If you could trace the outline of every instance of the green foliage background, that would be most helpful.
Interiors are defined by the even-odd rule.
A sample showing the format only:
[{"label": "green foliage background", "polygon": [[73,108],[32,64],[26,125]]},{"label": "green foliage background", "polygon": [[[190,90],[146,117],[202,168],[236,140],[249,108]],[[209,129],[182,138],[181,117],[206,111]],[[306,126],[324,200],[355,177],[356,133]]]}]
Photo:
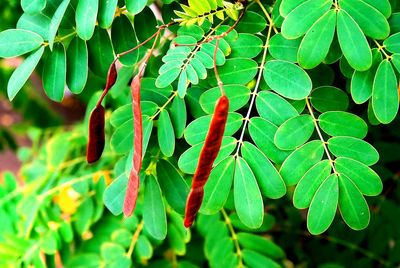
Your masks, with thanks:
[{"label": "green foliage background", "polygon": [[[233,2],[217,0],[196,1],[92,0],[20,0],[1,4],[0,58],[24,57],[23,63],[14,71],[2,63],[1,92],[10,99],[15,110],[24,115],[25,121],[10,129],[2,129],[1,146],[12,144],[14,134],[26,134],[33,141],[32,147],[18,147],[18,155],[24,164],[17,179],[12,173],[3,173],[0,188],[0,267],[54,267],[60,263],[67,267],[298,267],[394,267],[400,265],[399,146],[398,93],[400,62],[400,2],[395,0],[311,0],[243,1]],[[152,43],[148,43],[132,53],[119,58],[118,79],[106,100],[106,148],[101,160],[93,165],[87,165],[85,157],[88,117],[104,87],[109,66],[116,55],[136,46],[152,35],[158,26],[173,20],[179,23],[170,27],[156,44],[156,53],[151,58],[141,85],[145,153],[138,204],[133,217],[121,217],[123,200],[132,160],[133,123],[129,83]],[[222,147],[206,187],[203,205],[192,229],[184,229],[183,216],[187,195],[217,99],[220,95],[214,71],[214,50],[216,64],[231,106]],[[87,106],[83,121],[66,127],[60,117],[33,87],[29,79],[34,70],[41,76],[44,92],[50,100],[59,102],[73,94]],[[229,34],[225,34],[239,17],[239,22]],[[216,34],[222,37],[216,50]]]}]

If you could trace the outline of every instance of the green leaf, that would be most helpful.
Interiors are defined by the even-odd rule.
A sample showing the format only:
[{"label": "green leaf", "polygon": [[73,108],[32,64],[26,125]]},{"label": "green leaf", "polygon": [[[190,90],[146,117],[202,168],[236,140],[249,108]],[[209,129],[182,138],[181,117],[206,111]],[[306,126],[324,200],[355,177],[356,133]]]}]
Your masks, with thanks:
[{"label": "green leaf", "polygon": [[237,30],[235,31],[242,32],[252,34],[258,33],[263,31],[267,25],[267,22],[264,17],[257,13],[252,11],[247,11],[242,18],[235,29]]},{"label": "green leaf", "polygon": [[92,253],[81,253],[75,255],[69,259],[66,265],[67,268],[83,268],[85,267],[90,268],[94,268],[99,267],[102,263],[101,257],[96,254]]},{"label": "green leaf", "polygon": [[[399,12],[395,12],[394,14],[390,13],[389,16],[390,16],[388,20],[391,29],[391,33],[394,34],[400,32],[400,24],[399,22],[400,14]],[[390,7],[390,4],[389,5]]]},{"label": "green leaf", "polygon": [[[141,260],[139,261],[144,262],[152,257],[153,253],[153,249],[152,245],[149,240],[144,234],[140,234],[135,247],[134,252],[135,256],[136,256]],[[126,268],[132,267],[131,263],[130,265],[127,265]],[[131,261],[126,255],[125,258],[127,258]],[[117,265],[116,267],[122,267]]]},{"label": "green leaf", "polygon": [[244,262],[249,266],[246,267],[259,268],[263,268],[268,267],[273,268],[277,268],[281,267],[279,264],[267,257],[261,254],[254,251],[248,249],[244,249],[242,252]]},{"label": "green leaf", "polygon": [[326,231],[329,227],[334,219],[337,208],[339,195],[339,191],[338,178],[336,174],[332,174],[324,181],[317,191],[311,203],[310,208],[308,212],[307,223],[307,227],[311,234],[316,235],[320,234]]},{"label": "green leaf", "polygon": [[[178,165],[181,171],[188,174],[194,174],[196,169],[200,154],[202,148],[205,142],[202,142],[195,145],[184,152],[179,158]],[[232,137],[224,137],[222,141],[221,148],[219,154],[214,162],[213,166],[216,166],[221,161],[231,154],[236,147],[237,143],[236,139]]]},{"label": "green leaf", "polygon": [[87,81],[88,75],[88,52],[86,42],[80,39],[79,37],[75,37],[70,43],[66,53],[67,61],[67,75],[66,80],[68,86],[72,93],[78,94],[83,91]]},{"label": "green leaf", "polygon": [[0,33],[0,57],[5,58],[11,58],[19,56],[37,49],[42,45],[44,41],[42,37],[36,33],[30,31],[19,29],[10,29],[4,31]]},{"label": "green leaf", "polygon": [[277,147],[284,150],[292,150],[304,144],[311,136],[314,131],[315,125],[314,127],[314,122],[313,118],[309,115],[298,115],[300,116],[293,117],[284,122],[278,129],[274,137],[274,142]]},{"label": "green leaf", "polygon": [[206,68],[213,68],[214,64],[213,61],[213,57],[212,57],[206,53],[200,50],[200,51],[197,52],[194,58],[195,59],[199,60]]},{"label": "green leaf", "polygon": [[326,13],[315,22],[307,32],[302,41],[300,45],[297,57],[300,66],[306,69],[310,69],[314,68],[320,64],[327,56],[334,36],[336,24],[336,11],[332,9]]},{"label": "green leaf", "polygon": [[50,50],[54,49],[53,48],[54,42],[56,36],[62,20],[69,5],[70,1],[71,0],[63,0],[59,5],[56,10],[51,20],[49,28],[49,33],[48,37]]},{"label": "green leaf", "polygon": [[259,117],[251,117],[249,124],[249,132],[251,137],[259,149],[272,161],[277,164],[281,164],[292,151],[285,151],[278,148],[276,146],[274,143],[274,137],[278,127],[266,120]]},{"label": "green leaf", "polygon": [[266,63],[264,72],[263,73],[264,78],[267,83],[269,87],[281,95],[287,98],[297,100],[303,99],[308,96],[312,88],[312,82],[310,78],[306,72],[295,64],[286,61],[276,60],[271,60]]},{"label": "green leaf", "polygon": [[211,215],[209,214],[214,214],[221,210],[224,206],[228,198],[231,188],[233,181],[235,164],[234,157],[230,156],[223,160],[217,165],[213,168],[206,184],[204,188],[204,195],[202,205],[200,211],[201,213]]},{"label": "green leaf", "polygon": [[94,211],[94,204],[92,199],[88,198],[82,202],[78,208],[76,213],[74,215],[76,216],[76,220],[74,222],[74,228],[81,237],[85,232],[89,231],[90,227],[93,223],[92,219]]},{"label": "green leaf", "polygon": [[[160,88],[156,90],[155,91],[156,86],[155,84],[156,80],[153,78],[142,78],[141,81],[141,100],[144,101],[149,101],[153,102],[157,104],[161,107],[168,101],[168,99],[172,93],[173,88],[171,87],[173,86],[168,86],[164,88]],[[132,76],[133,69],[130,73],[130,76]]]},{"label": "green leaf", "polygon": [[392,9],[389,0],[361,0],[364,2],[372,6],[378,10],[387,18],[392,14]]},{"label": "green leaf", "polygon": [[349,227],[355,230],[361,230],[367,227],[369,223],[370,217],[369,208],[367,203],[364,197],[354,183],[347,177],[343,175],[339,175],[339,209],[343,219]]},{"label": "green leaf", "polygon": [[295,150],[293,153],[291,153],[283,163],[279,171],[281,175],[287,186],[291,186],[297,184],[307,171],[322,159],[324,152],[324,148],[322,142],[318,140],[314,140],[309,142]]},{"label": "green leaf", "polygon": [[21,0],[21,6],[24,11],[25,12],[31,14],[38,13],[44,9],[46,5],[46,0]]},{"label": "green leaf", "polygon": [[388,51],[394,53],[400,53],[400,33],[395,33],[397,34],[392,35],[383,42],[383,44]]},{"label": "green leaf", "polygon": [[31,14],[24,13],[19,19],[17,23],[17,29],[29,30],[38,34],[45,40],[48,40],[49,34],[49,30],[51,19],[45,15],[41,13]]},{"label": "green leaf", "polygon": [[[229,98],[229,111],[232,112],[238,110],[247,104],[250,98],[251,91],[246,86],[240,85],[224,85],[223,88],[227,97]],[[201,106],[205,112],[213,115],[216,103],[221,95],[221,91],[219,87],[215,87],[211,89],[204,92],[201,96],[199,101]]]},{"label": "green leaf", "polygon": [[62,222],[60,227],[59,230],[60,235],[64,242],[69,243],[70,243],[73,241],[74,237],[74,235],[71,223],[70,223],[66,221]]},{"label": "green leaf", "polygon": [[340,8],[348,13],[355,21],[364,33],[367,36],[376,39],[383,39],[387,38],[390,32],[390,27],[388,22],[383,14],[376,9],[370,5],[361,0],[340,0]]},{"label": "green leaf", "polygon": [[[256,75],[258,71],[258,64],[253,60],[245,58],[232,58],[225,61],[224,65],[218,68],[219,75],[222,82],[227,85],[230,84],[240,84],[244,85],[251,81]],[[210,77],[212,83],[216,83],[215,72]]]},{"label": "green leaf", "polygon": [[[298,6],[289,13],[285,19],[282,25],[281,31],[283,36],[288,39],[295,39],[303,36],[318,19],[329,10],[333,2],[329,0],[308,0]],[[307,16],[304,15],[307,14]]]},{"label": "green leaf", "polygon": [[46,145],[47,155],[47,163],[49,167],[57,168],[57,167],[63,163],[68,155],[70,147],[70,142],[68,133],[64,133],[57,135],[53,136],[50,140],[48,140]]},{"label": "green leaf", "polygon": [[356,70],[353,74],[351,82],[351,94],[353,99],[356,104],[361,104],[367,101],[371,97],[373,89],[373,83],[377,68],[382,60],[382,55],[379,50],[375,48],[372,51],[373,62],[372,66],[369,70],[361,72]]},{"label": "green leaf", "polygon": [[345,78],[351,78],[355,70],[354,69],[349,63],[347,59],[345,57],[341,57],[339,61],[339,67],[341,72]]},{"label": "green leaf", "polygon": [[287,39],[283,37],[281,33],[278,33],[273,36],[270,40],[269,47],[269,51],[270,53],[275,59],[288,61],[293,63],[297,62],[297,56],[300,44],[302,40],[301,38],[293,39]]},{"label": "green leaf", "polygon": [[174,166],[169,162],[165,160],[161,159],[157,164],[157,178],[163,193],[169,205],[176,211],[181,214],[183,214],[185,210],[186,200],[189,193],[189,188],[186,182],[175,166]]},{"label": "green leaf", "polygon": [[[392,55],[392,59],[391,61],[396,70],[399,71],[400,69],[400,54],[397,53]],[[381,63],[382,59],[381,57],[381,60],[378,62]],[[372,90],[371,91],[372,93]]]},{"label": "green leaf", "polygon": [[297,110],[287,101],[285,99],[274,93],[269,91],[260,91],[256,99],[256,108],[260,116],[265,119],[278,126],[279,126],[283,123],[289,119],[293,117],[298,116]]},{"label": "green leaf", "polygon": [[341,9],[337,14],[337,32],[339,43],[345,57],[348,61],[352,68],[358,71],[366,71],[371,67],[372,63],[372,56],[370,48],[365,36],[362,31],[358,25],[350,15],[345,11]]},{"label": "green leaf", "polygon": [[[146,6],[141,12],[135,15],[134,20],[134,29],[141,29],[136,32],[139,43],[144,41],[150,37],[155,32],[155,28],[158,26],[157,21],[155,16],[153,12],[150,8]],[[149,48],[151,48],[153,42],[150,42],[145,45]],[[170,20],[170,18],[167,19]]]},{"label": "green leaf", "polygon": [[[122,15],[115,18],[112,25],[111,32],[111,37],[113,45],[114,51],[118,54],[133,48],[137,46],[137,40],[133,37],[136,35],[131,22],[126,16]],[[123,64],[128,66],[132,66],[138,61],[140,50],[136,50],[128,54],[121,56],[118,60]]]},{"label": "green leaf", "polygon": [[329,111],[331,112],[326,112],[320,115],[318,119],[319,124],[322,130],[329,135],[334,136],[349,136],[362,139],[366,136],[368,131],[368,127],[364,120],[356,115],[351,113],[339,111]]},{"label": "green leaf", "polygon": [[90,70],[96,74],[104,79],[107,77],[108,70],[111,63],[113,62],[114,58],[113,50],[110,38],[107,30],[96,27],[95,31],[92,38],[88,41],[89,63]]},{"label": "green leaf", "polygon": [[[208,265],[215,267],[237,267],[239,263],[237,255],[234,254],[234,244],[232,240],[228,235],[225,230],[227,229],[222,222],[218,222],[218,225],[214,224],[209,227],[216,231],[214,231],[206,236],[205,253],[209,262]],[[192,267],[187,268],[194,268],[194,266],[190,266]]]},{"label": "green leaf", "polygon": [[191,64],[187,64],[186,68],[185,72],[186,71],[188,81],[193,85],[197,85],[199,82],[199,78],[196,71],[192,65]]},{"label": "green leaf", "polygon": [[343,137],[339,136],[337,137],[332,137],[327,141],[329,150],[337,157],[347,157],[356,160],[365,164],[369,166],[377,163],[379,159],[379,155],[376,149],[371,145],[363,140],[351,137]]},{"label": "green leaf", "polygon": [[179,68],[171,68],[170,70],[160,74],[157,78],[156,82],[156,86],[159,88],[163,88],[169,85],[178,77],[181,72],[181,69]]},{"label": "green leaf", "polygon": [[398,113],[399,105],[399,93],[397,87],[398,86],[397,81],[396,75],[391,64],[388,60],[383,60],[380,64],[377,70],[374,80],[372,94],[372,107],[375,115],[378,120],[382,123],[387,124],[393,121]]},{"label": "green leaf", "polygon": [[235,58],[240,57],[249,58],[253,58],[257,56],[262,50],[263,46],[263,44],[262,40],[258,37],[254,35],[245,33],[240,33],[238,37],[234,42],[230,43],[232,52],[231,51],[230,57]]},{"label": "green leaf", "polygon": [[329,86],[322,86],[314,89],[310,97],[311,103],[315,109],[322,113],[330,111],[344,111],[348,108],[349,104],[349,99],[346,93],[340,89],[335,87]]},{"label": "green leaf", "polygon": [[161,151],[165,156],[170,157],[173,155],[175,148],[175,137],[174,130],[168,111],[164,109],[165,110],[162,110],[159,116],[158,123],[157,132],[158,136],[158,140]]},{"label": "green leaf", "polygon": [[284,17],[287,17],[290,12],[294,10],[297,7],[303,3],[307,1],[308,0],[282,0],[282,2],[279,8],[279,10],[280,14]]},{"label": "green leaf", "polygon": [[235,207],[240,220],[244,224],[248,227],[254,229],[258,228],[262,225],[264,213],[263,210],[263,200],[254,175],[252,171],[246,161],[242,157],[237,157],[236,161],[234,177],[234,197]]},{"label": "green leaf", "polygon": [[98,22],[100,27],[106,29],[110,28],[113,22],[116,9],[117,8],[118,0],[99,0],[99,1]]},{"label": "green leaf", "polygon": [[277,199],[281,197],[286,194],[286,186],[281,176],[274,166],[266,156],[255,146],[248,142],[244,142],[243,146],[241,148],[241,152],[244,159],[248,164],[253,172],[258,183],[260,189],[263,196],[273,199]]},{"label": "green leaf", "polygon": [[343,54],[342,53],[339,43],[338,39],[337,34],[335,34],[327,55],[323,62],[323,63],[328,64],[332,64],[336,62],[341,59]]},{"label": "green leaf", "polygon": [[[129,103],[116,109],[111,115],[110,119],[110,123],[116,128],[122,125],[128,121],[129,120],[133,120],[132,107],[132,103]],[[157,112],[158,106],[153,102],[145,101],[141,101],[142,116],[143,115],[148,116],[152,116]],[[133,125],[133,121],[131,124]]]},{"label": "green leaf", "polygon": [[187,116],[186,105],[184,99],[179,98],[175,97],[173,101],[170,108],[170,114],[175,133],[176,138],[182,138],[186,126],[187,120]]},{"label": "green leaf", "polygon": [[[195,145],[201,142],[204,142],[207,134],[209,130],[210,122],[211,124],[212,115],[206,115],[195,120],[190,123],[185,130],[184,134],[185,136],[185,140],[191,145]],[[228,113],[227,123],[225,127],[224,136],[231,136],[239,130],[243,123],[243,118],[241,114],[235,113]]]},{"label": "green leaf", "polygon": [[[133,126],[133,119],[130,119],[117,127],[114,133],[111,138],[110,142],[113,149],[118,153],[126,153],[130,151],[133,146],[134,129]],[[153,126],[153,121],[146,115],[142,113],[143,135],[143,155],[146,151],[147,145],[148,145],[152,130]]]},{"label": "green leaf", "polygon": [[195,38],[198,41],[202,39],[205,33],[203,29],[200,27],[196,25],[191,25],[189,26],[185,25],[180,27],[179,28],[177,32],[178,36],[185,35],[187,36],[188,35]]},{"label": "green leaf", "polygon": [[62,101],[64,94],[64,89],[66,81],[66,56],[64,46],[61,44],[56,44],[54,47],[53,52],[48,56],[44,65],[43,72],[43,85],[46,95],[51,99],[55,101]]},{"label": "green leaf", "polygon": [[171,224],[169,224],[168,227],[168,240],[170,247],[174,252],[175,254],[180,255],[185,255],[186,251],[186,245],[184,240],[183,239],[183,238],[179,232],[177,227],[175,225]]},{"label": "green leaf", "polygon": [[273,22],[276,27],[281,27],[284,18],[281,15],[279,9],[280,9],[281,3],[284,0],[277,0],[274,5],[272,9],[271,16]]},{"label": "green leaf", "polygon": [[331,173],[331,164],[329,160],[324,160],[319,162],[310,168],[304,175],[300,180],[295,189],[293,197],[293,203],[296,208],[300,209],[304,209],[309,207],[314,196],[320,186],[323,182]]},{"label": "green leaf", "polygon": [[125,250],[121,245],[114,243],[106,242],[101,245],[101,255],[104,260],[108,263],[112,263],[115,260],[125,255]]},{"label": "green leaf", "polygon": [[367,114],[368,120],[371,125],[376,126],[380,124],[379,120],[376,117],[373,110],[372,106],[372,102],[370,102],[372,101],[368,102]]},{"label": "green leaf", "polygon": [[104,192],[103,196],[103,200],[104,204],[110,212],[114,215],[119,215],[122,213],[125,194],[128,181],[128,177],[123,173],[122,175],[118,177],[114,180],[112,182],[106,189]]},{"label": "green leaf", "polygon": [[[201,50],[199,51],[206,53],[209,57],[213,59],[215,58],[215,61],[218,67],[219,66],[224,65],[226,61],[225,55],[221,49],[222,48],[219,48],[217,49],[215,57],[214,58],[214,53],[216,49],[215,46],[215,41],[213,42],[206,43],[201,45]],[[207,66],[206,63],[205,66]]]},{"label": "green leaf", "polygon": [[189,64],[190,65],[191,65],[196,72],[199,79],[206,79],[207,75],[207,71],[205,65],[195,56],[196,57],[192,58]]},{"label": "green leaf", "polygon": [[165,239],[167,232],[167,226],[166,213],[160,187],[157,180],[151,175],[146,177],[145,184],[144,201],[143,210],[144,228],[150,235],[156,239],[161,240]]},{"label": "green leaf", "polygon": [[99,0],[79,0],[76,10],[76,30],[77,34],[81,39],[85,40],[89,40],[93,36],[95,28],[97,16],[99,5]]},{"label": "green leaf", "polygon": [[57,251],[57,235],[55,232],[49,231],[42,237],[41,242],[40,248],[43,253],[51,255],[56,253]]},{"label": "green leaf", "polygon": [[281,259],[285,257],[285,252],[277,245],[272,241],[271,240],[261,236],[249,233],[239,232],[237,236],[239,243],[242,247],[242,248],[249,249],[274,259]]},{"label": "green leaf", "polygon": [[133,14],[137,14],[141,12],[147,4],[147,0],[125,0],[126,4],[127,11]]},{"label": "green leaf", "polygon": [[44,48],[42,47],[35,52],[28,56],[23,63],[21,63],[13,73],[10,78],[7,85],[7,92],[9,100],[12,101],[17,94],[24,85],[31,75],[36,67],[44,52]]},{"label": "green leaf", "polygon": [[360,191],[362,193],[367,196],[375,196],[381,193],[383,186],[381,181],[379,175],[370,168],[364,164],[355,160],[348,158],[344,157],[340,157],[335,160],[335,167],[338,173],[346,176],[351,179]]}]

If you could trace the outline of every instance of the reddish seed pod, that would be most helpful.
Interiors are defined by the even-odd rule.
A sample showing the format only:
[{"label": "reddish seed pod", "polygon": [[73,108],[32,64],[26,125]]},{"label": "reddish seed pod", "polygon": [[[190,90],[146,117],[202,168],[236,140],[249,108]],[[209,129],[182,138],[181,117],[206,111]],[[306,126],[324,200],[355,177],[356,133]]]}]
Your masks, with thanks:
[{"label": "reddish seed pod", "polygon": [[92,163],[96,162],[101,156],[104,149],[105,141],[105,135],[104,131],[105,121],[105,111],[103,106],[99,105],[94,108],[91,113],[89,121],[89,140],[87,148],[87,162]]},{"label": "reddish seed pod", "polygon": [[221,145],[229,110],[229,100],[224,94],[217,102],[208,132],[202,149],[200,155],[197,167],[193,179],[191,190],[188,197],[186,207],[184,223],[185,227],[189,227],[191,226],[202,203],[204,192],[204,186],[207,181],[212,169],[213,164],[219,152]]},{"label": "reddish seed pod", "polygon": [[134,77],[131,84],[132,106],[133,117],[134,125],[134,139],[133,143],[134,145],[133,166],[131,171],[125,196],[123,211],[125,216],[130,216],[133,212],[135,207],[138,194],[140,179],[140,171],[142,164],[142,139],[143,135],[142,124],[142,115],[140,101],[140,82],[141,84],[140,73]]},{"label": "reddish seed pod", "polygon": [[113,62],[110,66],[108,71],[107,80],[106,84],[105,91],[108,91],[115,83],[117,79],[117,71],[115,62]]},{"label": "reddish seed pod", "polygon": [[115,84],[117,77],[117,70],[114,61],[110,66],[108,72],[106,86],[94,109],[91,113],[89,123],[89,140],[87,148],[87,162],[91,163],[95,162],[100,159],[102,153],[104,149],[105,139],[104,129],[105,121],[104,115],[105,113],[104,108],[101,104],[106,95],[111,87]]},{"label": "reddish seed pod", "polygon": [[140,179],[139,173],[134,170],[134,168],[132,168],[130,172],[127,188],[124,201],[123,212],[126,217],[130,216],[133,212],[136,205],[138,194],[139,189]]}]

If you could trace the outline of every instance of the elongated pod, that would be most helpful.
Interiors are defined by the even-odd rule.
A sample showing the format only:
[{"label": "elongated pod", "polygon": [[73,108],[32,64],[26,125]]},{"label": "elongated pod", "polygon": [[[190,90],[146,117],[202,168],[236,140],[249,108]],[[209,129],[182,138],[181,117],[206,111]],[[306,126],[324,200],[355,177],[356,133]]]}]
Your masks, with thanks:
[{"label": "elongated pod", "polygon": [[210,175],[213,164],[220,150],[221,145],[227,119],[229,107],[229,99],[224,95],[219,98],[219,99],[215,107],[215,109],[207,135],[202,149],[200,155],[197,167],[193,179],[192,187],[187,200],[184,223],[185,227],[190,227],[192,224],[199,209],[200,209],[204,193],[204,186]]}]

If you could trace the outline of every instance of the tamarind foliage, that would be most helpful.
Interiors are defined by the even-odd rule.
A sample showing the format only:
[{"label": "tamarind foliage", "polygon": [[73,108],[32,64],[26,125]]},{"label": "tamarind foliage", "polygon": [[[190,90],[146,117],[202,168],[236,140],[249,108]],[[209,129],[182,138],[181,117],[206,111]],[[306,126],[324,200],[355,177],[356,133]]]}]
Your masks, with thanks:
[{"label": "tamarind foliage", "polygon": [[[400,214],[399,155],[400,1],[394,0],[25,0],[0,3],[0,16],[5,17],[0,34],[0,57],[3,63],[16,58],[22,62],[11,68],[2,65],[0,96],[7,96],[12,105],[37,127],[21,126],[33,146],[17,148],[23,165],[17,177],[9,172],[0,175],[0,267],[220,267],[395,267],[400,265]],[[211,124],[216,103],[222,95],[229,99],[229,110],[220,148],[206,180],[200,209],[191,228],[184,227],[185,207],[204,143]],[[83,121],[68,126],[44,103],[45,97],[65,105],[71,97],[86,105]],[[138,163],[136,187],[128,213],[124,216],[124,199],[133,162]],[[12,133],[17,130],[0,127],[0,148],[13,142]],[[95,107],[101,110],[91,135],[91,144],[87,147],[90,115]],[[136,101],[132,101],[130,83],[137,74],[140,82],[136,87]],[[32,77],[38,77],[44,94],[33,87]],[[113,83],[106,80],[111,65],[113,69]],[[190,216],[194,218],[200,204],[196,203]],[[135,154],[135,141],[142,151]],[[133,137],[140,132],[142,143]],[[86,148],[92,161],[86,162]],[[141,115],[142,123],[133,122]]]}]

